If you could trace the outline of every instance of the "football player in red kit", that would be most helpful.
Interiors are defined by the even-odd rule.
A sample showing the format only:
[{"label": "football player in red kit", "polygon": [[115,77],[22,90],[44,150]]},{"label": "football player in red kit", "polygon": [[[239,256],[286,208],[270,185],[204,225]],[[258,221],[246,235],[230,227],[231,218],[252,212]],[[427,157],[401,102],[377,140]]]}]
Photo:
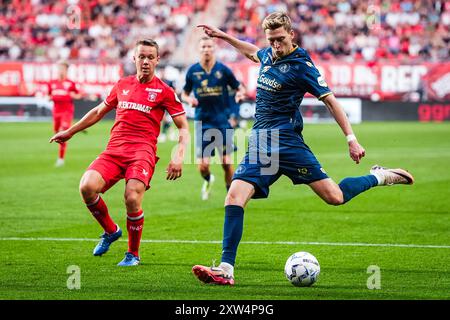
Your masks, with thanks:
[{"label": "football player in red kit", "polygon": [[127,215],[128,247],[125,257],[118,265],[123,266],[131,266],[138,265],[140,261],[139,248],[144,220],[144,213],[141,206],[144,194],[148,188],[157,161],[156,150],[157,140],[160,130],[160,124],[166,110],[170,114],[179,131],[179,139],[177,149],[167,168],[167,180],[174,180],[180,177],[182,173],[182,164],[186,147],[189,137],[189,130],[186,115],[181,103],[172,88],[155,76],[155,68],[159,61],[159,50],[158,45],[154,40],[146,39],[137,42],[133,58],[138,74],[120,79],[115,85],[105,100],[86,114],[82,119],[67,130],[55,134],[50,140],[60,143],[67,141],[75,134],[91,126],[100,120],[109,111],[116,109],[116,118],[110,134],[110,139],[104,152],[92,162],[83,176],[80,183],[80,193],[89,210],[105,231],[100,241],[94,249],[93,254],[99,256],[107,252],[112,242],[116,241],[122,234],[120,227],[114,223],[109,214],[107,207],[100,194],[105,192],[121,179],[126,179],[125,193],[124,195]]},{"label": "football player in red kit", "polygon": [[[67,74],[69,66],[67,62],[60,62],[58,65],[58,79],[52,80],[48,83],[48,94],[50,98],[54,103],[53,112],[53,128],[55,133],[68,129],[71,126],[74,114],[74,108],[73,99],[78,99],[82,97],[75,83],[67,78]],[[59,144],[59,156],[56,162],[55,166],[59,167],[64,165],[65,153],[66,153],[67,143],[65,142]]]}]

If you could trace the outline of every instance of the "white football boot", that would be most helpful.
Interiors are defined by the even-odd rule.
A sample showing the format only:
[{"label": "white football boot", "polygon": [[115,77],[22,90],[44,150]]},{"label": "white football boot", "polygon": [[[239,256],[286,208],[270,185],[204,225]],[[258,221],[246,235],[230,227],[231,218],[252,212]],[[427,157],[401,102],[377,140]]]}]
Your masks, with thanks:
[{"label": "white football boot", "polygon": [[370,173],[377,177],[379,187],[380,186],[391,186],[397,184],[405,184],[410,185],[414,183],[414,178],[408,171],[399,168],[395,169],[391,169],[379,166],[380,165],[375,165],[371,168]]}]

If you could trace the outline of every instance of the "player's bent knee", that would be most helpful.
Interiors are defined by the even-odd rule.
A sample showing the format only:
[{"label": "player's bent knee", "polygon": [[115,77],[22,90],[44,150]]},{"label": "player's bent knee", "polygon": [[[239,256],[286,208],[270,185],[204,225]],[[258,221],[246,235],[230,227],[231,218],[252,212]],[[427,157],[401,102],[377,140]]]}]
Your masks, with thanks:
[{"label": "player's bent knee", "polygon": [[328,194],[324,199],[326,203],[332,205],[336,206],[340,205],[344,203],[343,195],[341,194]]},{"label": "player's bent knee", "polygon": [[228,193],[225,199],[225,205],[235,205],[243,207],[245,206],[246,199],[237,193],[233,192],[228,192]]},{"label": "player's bent knee", "polygon": [[97,196],[97,191],[98,187],[97,186],[94,182],[87,180],[82,180],[79,187],[80,193],[84,201],[87,203],[94,201]]}]

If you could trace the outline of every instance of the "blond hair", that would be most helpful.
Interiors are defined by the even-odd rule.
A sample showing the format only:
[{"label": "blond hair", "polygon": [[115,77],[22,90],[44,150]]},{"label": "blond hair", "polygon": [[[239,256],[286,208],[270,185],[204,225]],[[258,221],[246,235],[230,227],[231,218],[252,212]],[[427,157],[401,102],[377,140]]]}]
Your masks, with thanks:
[{"label": "blond hair", "polygon": [[292,29],[292,25],[291,20],[287,14],[282,12],[276,12],[269,15],[263,20],[262,25],[263,30],[274,30],[278,28],[283,27],[286,31],[290,32]]}]

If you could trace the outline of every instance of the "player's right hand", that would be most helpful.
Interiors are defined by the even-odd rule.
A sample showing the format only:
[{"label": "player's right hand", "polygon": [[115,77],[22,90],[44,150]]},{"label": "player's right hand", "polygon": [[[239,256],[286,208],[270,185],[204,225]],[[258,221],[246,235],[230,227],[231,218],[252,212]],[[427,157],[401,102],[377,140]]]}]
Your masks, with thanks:
[{"label": "player's right hand", "polygon": [[215,27],[208,25],[200,24],[202,25],[196,25],[198,26],[196,27],[203,28],[203,30],[207,36],[212,37],[221,38],[225,33],[216,27]]},{"label": "player's right hand", "polygon": [[72,137],[72,133],[71,135],[68,130],[64,130],[57,133],[52,137],[50,138],[49,143],[52,143],[53,141],[58,143],[62,143],[68,140]]},{"label": "player's right hand", "polygon": [[167,174],[166,179],[169,180],[175,180],[181,177],[182,173],[182,163],[177,161],[171,160],[166,170]]},{"label": "player's right hand", "polygon": [[349,153],[352,160],[359,164],[361,160],[365,155],[365,150],[356,140],[352,140],[354,141],[349,142]]}]

